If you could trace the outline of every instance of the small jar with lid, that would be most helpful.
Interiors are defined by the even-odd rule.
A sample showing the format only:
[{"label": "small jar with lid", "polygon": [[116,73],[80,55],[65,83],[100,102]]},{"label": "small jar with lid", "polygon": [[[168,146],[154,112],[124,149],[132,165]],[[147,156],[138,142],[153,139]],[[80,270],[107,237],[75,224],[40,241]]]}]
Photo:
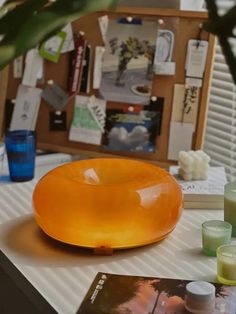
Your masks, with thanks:
[{"label": "small jar with lid", "polygon": [[207,314],[214,313],[215,307],[215,286],[212,284],[208,282],[202,281],[194,281],[196,282],[191,282],[186,285],[185,306],[185,307],[190,313],[203,314]]}]

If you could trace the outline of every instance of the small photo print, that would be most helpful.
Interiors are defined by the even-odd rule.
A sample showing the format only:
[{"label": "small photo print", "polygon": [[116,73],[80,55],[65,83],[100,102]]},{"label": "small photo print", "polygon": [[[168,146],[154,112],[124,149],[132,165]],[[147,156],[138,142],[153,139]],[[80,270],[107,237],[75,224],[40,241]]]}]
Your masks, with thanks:
[{"label": "small photo print", "polygon": [[158,28],[158,23],[155,21],[147,21],[135,19],[135,22],[129,22],[124,18],[117,20],[110,20],[109,23],[106,39],[105,50],[102,67],[102,77],[100,89],[101,96],[106,100],[119,102],[144,105],[148,103],[150,97],[152,86],[153,64],[155,53],[155,46]]},{"label": "small photo print", "polygon": [[[161,119],[161,112],[157,110],[148,110],[149,106],[143,106],[142,110],[138,111],[129,111],[129,107],[125,107],[121,109],[107,109],[106,114],[105,136],[104,141],[104,146],[106,149],[122,151],[145,152],[156,152],[156,139],[160,129]],[[160,102],[162,103],[164,99],[160,98]]]}]

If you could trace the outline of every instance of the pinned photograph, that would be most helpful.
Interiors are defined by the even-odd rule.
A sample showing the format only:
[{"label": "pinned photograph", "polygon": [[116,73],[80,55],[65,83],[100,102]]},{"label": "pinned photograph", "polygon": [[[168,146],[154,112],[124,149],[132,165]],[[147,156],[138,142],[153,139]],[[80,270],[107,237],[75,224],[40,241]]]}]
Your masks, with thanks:
[{"label": "pinned photograph", "polygon": [[152,88],[153,64],[155,53],[155,44],[157,36],[158,24],[156,21],[146,21],[135,18],[122,18],[118,20],[109,20],[109,24],[106,39],[105,52],[103,57],[102,70],[102,79],[100,89],[100,93],[103,98],[107,100],[135,104],[148,104]]},{"label": "pinned photograph", "polygon": [[106,114],[106,121],[104,141],[104,145],[106,149],[115,150],[133,151],[148,152],[156,152],[156,139],[158,135],[160,130],[161,120],[161,111],[157,108],[163,104],[163,98],[158,98],[158,102],[155,109],[148,106],[144,106],[139,110],[129,111],[136,106],[128,106],[121,109],[107,109]]}]

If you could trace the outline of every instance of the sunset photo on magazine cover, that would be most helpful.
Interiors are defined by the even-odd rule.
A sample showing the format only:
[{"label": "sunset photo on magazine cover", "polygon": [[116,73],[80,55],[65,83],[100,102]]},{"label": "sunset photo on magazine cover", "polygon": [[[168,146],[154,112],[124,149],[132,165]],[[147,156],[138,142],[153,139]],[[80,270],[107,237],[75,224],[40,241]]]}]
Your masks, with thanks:
[{"label": "sunset photo on magazine cover", "polygon": [[[183,314],[190,313],[185,308],[185,301],[186,285],[192,281],[186,280],[146,277],[110,274],[104,273],[98,273],[84,299],[77,313],[96,314]],[[214,314],[236,314],[236,287],[213,283],[215,287],[215,295],[216,297]]]}]

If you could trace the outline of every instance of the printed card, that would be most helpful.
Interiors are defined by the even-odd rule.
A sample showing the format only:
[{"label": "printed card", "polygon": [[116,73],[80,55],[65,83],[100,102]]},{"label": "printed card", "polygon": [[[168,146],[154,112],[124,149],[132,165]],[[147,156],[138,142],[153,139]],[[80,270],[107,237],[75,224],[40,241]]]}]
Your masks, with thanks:
[{"label": "printed card", "polygon": [[199,102],[199,88],[195,86],[187,86],[179,84],[175,84],[174,87],[174,94],[172,108],[172,112],[171,121],[187,123],[192,123],[195,128],[197,117],[198,108]]},{"label": "printed card", "polygon": [[10,126],[10,130],[17,130],[22,129],[33,130],[35,129],[38,113],[39,108],[41,100],[41,96],[42,90],[38,88],[34,88],[25,86],[24,85],[20,85],[17,92],[16,101],[14,108],[14,109]]},{"label": "printed card", "polygon": [[56,63],[58,62],[63,45],[67,34],[65,34],[67,33],[62,31],[60,32],[59,32],[54,36],[49,39],[42,44],[39,51],[40,54],[43,58]]},{"label": "printed card", "polygon": [[54,83],[52,84],[48,84],[42,93],[42,98],[55,110],[62,110],[68,102],[69,96],[61,87]]},{"label": "printed card", "polygon": [[[91,112],[88,107],[89,97],[81,96],[76,96],[75,100],[75,104],[72,123],[69,134],[69,140],[97,145],[101,145],[102,135],[101,126],[94,117],[94,116]],[[106,102],[98,100],[97,103],[97,107],[101,107],[99,111],[103,111],[105,113]]]},{"label": "printed card", "polygon": [[23,76],[22,84],[26,86],[35,87],[37,83],[37,80],[42,78],[43,74],[43,58],[39,55],[39,51],[35,48],[28,51],[26,55],[25,62],[25,66]]},{"label": "printed card", "polygon": [[199,40],[189,40],[188,44],[186,60],[186,76],[189,77],[202,78],[205,70],[206,61],[208,48],[208,43],[207,41]]}]

